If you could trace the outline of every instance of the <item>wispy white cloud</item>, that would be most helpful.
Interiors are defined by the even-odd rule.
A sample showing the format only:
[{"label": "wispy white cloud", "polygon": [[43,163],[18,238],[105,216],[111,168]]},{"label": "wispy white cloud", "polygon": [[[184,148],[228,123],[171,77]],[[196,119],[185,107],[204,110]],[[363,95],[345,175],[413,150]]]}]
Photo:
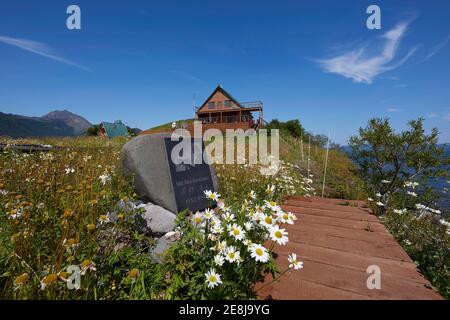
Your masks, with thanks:
[{"label": "wispy white cloud", "polygon": [[399,112],[402,110],[395,108],[389,108],[385,111],[393,113],[395,112]]},{"label": "wispy white cloud", "polygon": [[[402,59],[395,63],[392,63],[396,57],[399,46],[403,37],[408,29],[408,22],[402,22],[381,36],[382,43],[381,47],[376,47],[376,43],[373,48],[366,44],[357,47],[334,57],[327,59],[321,59],[317,60],[321,68],[326,72],[335,73],[353,80],[354,82],[361,83],[371,84],[375,77],[387,71],[395,69],[404,63],[414,52],[417,48],[412,48]],[[372,53],[375,48],[377,53]]]},{"label": "wispy white cloud", "polygon": [[427,61],[434,56],[439,53],[439,51],[445,47],[448,43],[450,40],[450,34],[446,39],[438,44],[434,47],[432,49],[427,55],[424,60],[424,62]]},{"label": "wispy white cloud", "polygon": [[434,118],[438,116],[438,114],[433,112],[429,114],[428,113],[428,118]]},{"label": "wispy white cloud", "polygon": [[443,120],[450,121],[450,114],[446,114],[445,116],[444,114]]},{"label": "wispy white cloud", "polygon": [[22,39],[4,36],[0,36],[0,43],[4,43],[33,53],[53,60],[62,63],[76,67],[84,70],[89,71],[87,67],[81,65],[73,62],[58,55],[54,53],[54,52],[50,47],[43,43],[32,40],[26,39]]}]

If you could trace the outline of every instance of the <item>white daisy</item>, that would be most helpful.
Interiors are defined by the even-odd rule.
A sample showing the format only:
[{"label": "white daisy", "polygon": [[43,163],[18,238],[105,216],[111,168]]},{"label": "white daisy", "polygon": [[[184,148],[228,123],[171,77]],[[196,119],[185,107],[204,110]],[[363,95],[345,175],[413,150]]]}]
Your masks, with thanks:
[{"label": "white daisy", "polygon": [[228,247],[225,241],[222,241],[220,242],[216,245],[218,252],[223,253],[223,254],[227,251]]},{"label": "white daisy", "polygon": [[409,191],[406,192],[406,193],[411,196],[413,197],[417,197],[419,195],[417,193]]},{"label": "white daisy", "polygon": [[240,226],[235,223],[229,227],[229,235],[233,237],[237,240],[243,240],[245,237],[245,233]]},{"label": "white daisy", "polygon": [[275,186],[273,185],[268,185],[266,189],[266,194],[270,195],[274,193],[275,189]]},{"label": "white daisy", "polygon": [[204,191],[204,193],[206,197],[207,198],[214,201],[218,201],[220,197],[220,196],[217,192],[213,192],[209,190],[205,190],[207,191]]},{"label": "white daisy", "polygon": [[450,222],[446,221],[445,219],[441,219],[440,221],[439,219],[440,224],[446,226],[448,228],[450,228]]},{"label": "white daisy", "polygon": [[197,211],[193,216],[192,219],[192,221],[194,225],[198,225],[202,223],[203,221],[203,214],[201,212]]},{"label": "white daisy", "polygon": [[245,222],[244,226],[245,230],[249,231],[250,230],[253,228],[253,224],[249,222]]},{"label": "white daisy", "polygon": [[404,183],[404,186],[407,187],[412,187],[413,189],[417,187],[419,184],[420,183],[414,182],[410,182],[408,181]]},{"label": "white daisy", "polygon": [[206,209],[203,215],[205,219],[209,220],[214,218],[215,217],[214,212],[212,209]]},{"label": "white daisy", "polygon": [[223,255],[219,254],[214,257],[214,264],[218,266],[223,266],[223,265],[225,261],[225,259]]},{"label": "white daisy", "polygon": [[110,221],[109,213],[108,213],[104,215],[102,215],[100,216],[98,220],[98,221],[100,224],[101,225],[105,223],[111,222]]},{"label": "white daisy", "polygon": [[289,214],[288,212],[280,211],[278,213],[278,220],[282,223],[288,223],[289,218]]},{"label": "white daisy", "polygon": [[298,220],[297,219],[296,215],[290,212],[288,214],[288,219],[287,223],[290,224],[294,224],[294,221]]},{"label": "white daisy", "polygon": [[287,238],[288,233],[284,230],[286,229],[279,228],[279,226],[275,225],[269,229],[270,237],[271,239],[280,245],[285,245],[288,241],[288,236]]},{"label": "white daisy", "polygon": [[374,200],[373,199],[369,197],[368,200],[369,202],[373,202]]},{"label": "white daisy", "polygon": [[249,247],[249,248],[251,255],[251,257],[255,259],[257,261],[265,263],[266,262],[269,260],[269,255],[267,249],[261,245],[257,244],[254,244]]},{"label": "white daisy", "polygon": [[213,288],[216,286],[217,286],[222,283],[220,274],[216,273],[216,272],[212,267],[206,274],[205,272],[206,282],[209,288]]},{"label": "white daisy", "polygon": [[297,255],[294,253],[292,253],[292,254],[288,256],[288,260],[290,264],[289,263],[289,268],[294,268],[296,270],[302,269],[303,267],[303,262],[297,261]]},{"label": "white daisy", "polygon": [[217,204],[218,208],[224,212],[230,211],[230,207],[225,206],[225,203],[223,201],[219,201]]},{"label": "white daisy", "polygon": [[281,209],[276,203],[276,202],[264,200],[265,205],[263,206],[266,208],[268,208],[274,212],[277,212],[281,210]]},{"label": "white daisy", "polygon": [[102,185],[104,185],[109,181],[111,180],[111,176],[109,175],[103,174],[105,175],[100,175],[99,178],[100,182],[101,180]]},{"label": "white daisy", "polygon": [[260,218],[260,222],[264,227],[269,228],[273,226],[276,222],[276,220],[271,216],[273,215],[268,215],[262,214],[262,216]]},{"label": "white daisy", "polygon": [[230,222],[235,220],[235,218],[234,214],[233,214],[229,212],[224,212],[226,213],[222,214],[222,218],[227,222]]},{"label": "white daisy", "polygon": [[377,204],[377,206],[383,207],[386,205],[381,202],[379,200],[376,204]]},{"label": "white daisy", "polygon": [[235,249],[235,247],[231,246],[227,248],[226,253],[226,260],[230,262],[230,263],[237,262],[239,261],[240,257],[240,252]]},{"label": "white daisy", "polygon": [[66,175],[72,173],[76,172],[75,171],[75,169],[73,168],[66,168],[65,171]]},{"label": "white daisy", "polygon": [[81,275],[85,275],[87,271],[91,271],[95,272],[96,270],[96,268],[94,262],[90,260],[87,259],[83,261],[80,266],[81,271]]},{"label": "white daisy", "polygon": [[255,200],[256,199],[256,195],[255,191],[251,190],[249,194],[248,195],[251,199]]},{"label": "white daisy", "polygon": [[214,234],[219,235],[217,234],[222,234],[224,230],[220,223],[221,222],[214,224],[211,229],[211,232]]}]

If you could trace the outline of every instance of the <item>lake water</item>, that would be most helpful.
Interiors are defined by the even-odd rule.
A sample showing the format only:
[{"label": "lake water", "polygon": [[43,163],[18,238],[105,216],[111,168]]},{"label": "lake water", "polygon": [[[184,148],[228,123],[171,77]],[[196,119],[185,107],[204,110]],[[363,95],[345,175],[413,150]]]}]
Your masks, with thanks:
[{"label": "lake water", "polygon": [[[441,210],[445,211],[448,214],[450,214],[450,177],[446,177],[448,178],[443,178],[429,182],[429,185],[433,187],[439,194],[440,195],[439,199],[439,203]],[[446,146],[446,153],[450,158],[450,146]],[[450,165],[448,168],[449,172],[450,170]]]}]

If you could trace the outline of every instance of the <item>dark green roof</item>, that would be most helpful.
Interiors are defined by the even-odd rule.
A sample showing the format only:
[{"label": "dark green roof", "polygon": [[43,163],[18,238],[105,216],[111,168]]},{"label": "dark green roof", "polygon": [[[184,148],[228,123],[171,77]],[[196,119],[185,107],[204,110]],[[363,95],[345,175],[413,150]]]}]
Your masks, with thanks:
[{"label": "dark green roof", "polygon": [[102,125],[105,131],[108,138],[112,138],[120,136],[128,136],[128,131],[126,126],[119,120],[113,123],[103,122],[102,121]]}]

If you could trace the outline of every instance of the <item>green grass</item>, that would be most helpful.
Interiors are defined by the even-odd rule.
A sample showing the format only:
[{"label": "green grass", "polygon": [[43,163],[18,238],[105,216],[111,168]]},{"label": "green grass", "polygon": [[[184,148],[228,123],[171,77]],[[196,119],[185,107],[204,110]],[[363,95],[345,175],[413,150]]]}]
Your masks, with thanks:
[{"label": "green grass", "polygon": [[[156,126],[149,129],[147,130],[166,130],[164,129],[170,130],[172,125],[172,123],[173,121],[160,125]],[[183,123],[189,124],[193,122],[193,119],[187,119],[183,120],[178,120],[174,121],[178,124],[185,122]]]}]

